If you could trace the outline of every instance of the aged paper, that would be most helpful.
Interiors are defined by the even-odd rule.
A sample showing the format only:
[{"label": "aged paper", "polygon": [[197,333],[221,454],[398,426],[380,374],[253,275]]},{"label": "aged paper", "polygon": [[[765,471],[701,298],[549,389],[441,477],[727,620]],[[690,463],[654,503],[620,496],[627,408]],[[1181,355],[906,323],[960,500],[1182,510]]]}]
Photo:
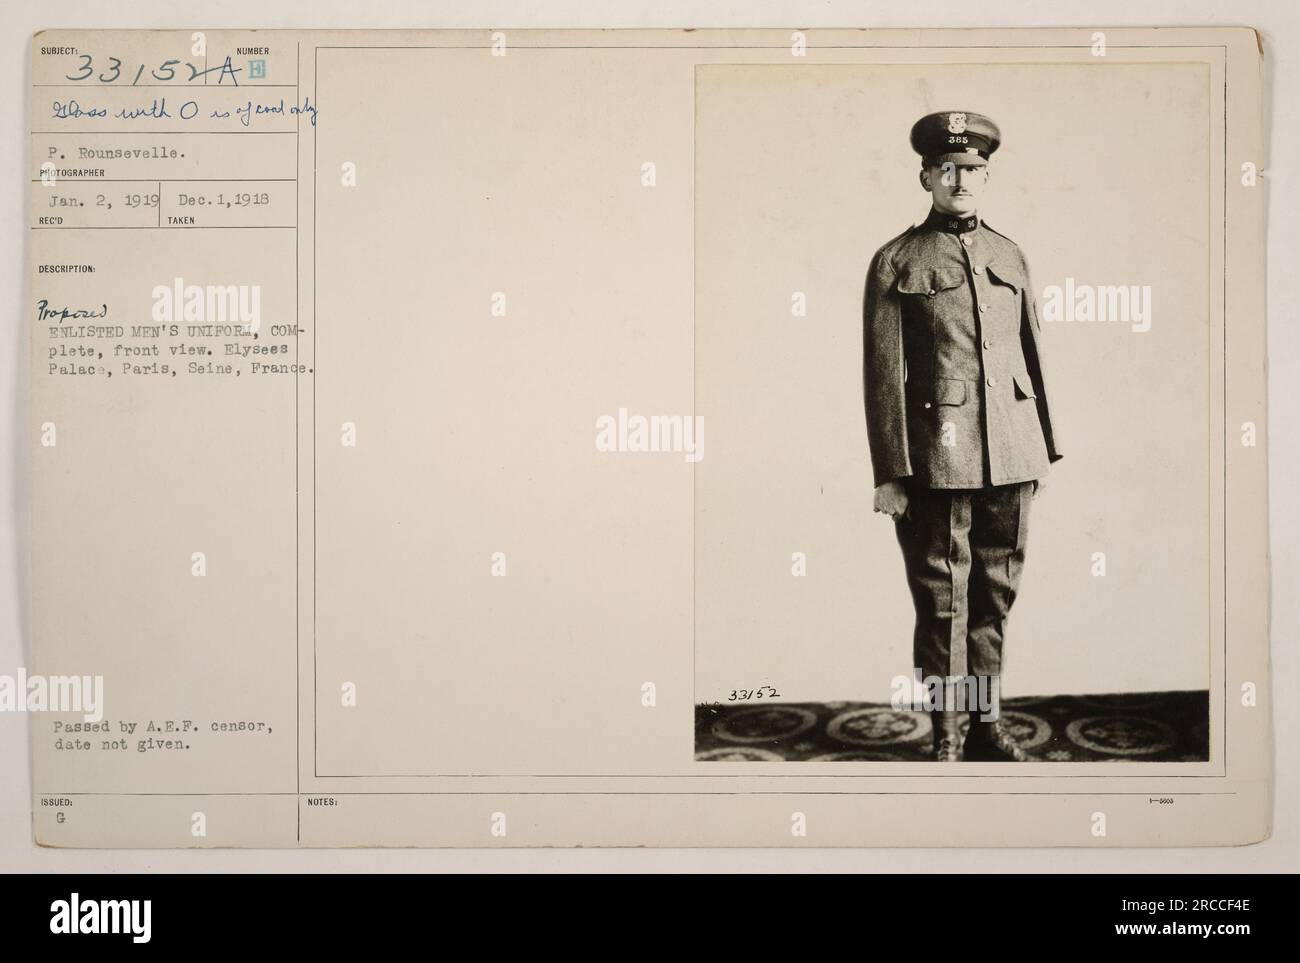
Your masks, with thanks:
[{"label": "aged paper", "polygon": [[[1268,658],[1261,58],[1253,31],[1242,30],[43,32],[32,38],[29,257],[34,662],[7,689],[32,712],[35,836],[60,847],[1233,845],[1269,835],[1272,780]],[[999,696],[944,740],[922,668],[937,646]]]}]

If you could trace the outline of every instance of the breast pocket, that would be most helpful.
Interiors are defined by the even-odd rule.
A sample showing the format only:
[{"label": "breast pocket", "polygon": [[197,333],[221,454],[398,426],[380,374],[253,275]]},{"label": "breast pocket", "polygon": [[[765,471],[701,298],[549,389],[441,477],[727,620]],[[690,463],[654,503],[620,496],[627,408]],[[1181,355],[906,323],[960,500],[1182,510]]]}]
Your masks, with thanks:
[{"label": "breast pocket", "polygon": [[1018,267],[1003,260],[994,260],[987,265],[990,281],[1018,293],[1023,290],[1026,283],[1023,274]]},{"label": "breast pocket", "polygon": [[982,319],[985,325],[987,335],[997,338],[1004,338],[1018,335],[1026,280],[1019,268],[1005,262],[993,261],[987,265],[988,284],[984,286],[981,296],[987,308]]},{"label": "breast pocket", "polygon": [[965,272],[959,267],[926,267],[914,266],[901,273],[898,280],[898,290],[905,319],[912,323],[912,337],[923,336],[927,368],[932,367],[932,360],[940,345],[950,340],[948,328],[954,324],[971,325],[970,293]]},{"label": "breast pocket", "polygon": [[914,303],[932,311],[935,305],[945,297],[946,293],[962,286],[966,280],[965,272],[958,268],[913,267],[904,270],[899,276],[897,286],[900,295],[916,299]]}]

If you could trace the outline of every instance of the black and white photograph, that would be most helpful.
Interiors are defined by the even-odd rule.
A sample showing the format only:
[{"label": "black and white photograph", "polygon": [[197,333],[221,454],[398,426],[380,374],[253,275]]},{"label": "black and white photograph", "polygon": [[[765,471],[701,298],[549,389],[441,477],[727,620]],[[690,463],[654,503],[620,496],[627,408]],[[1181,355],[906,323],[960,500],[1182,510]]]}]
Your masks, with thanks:
[{"label": "black and white photograph", "polygon": [[1152,0],[967,5],[835,0],[631,3],[405,0],[382,4],[50,0],[1,12],[0,117],[10,351],[0,353],[5,512],[0,513],[0,873],[30,877],[9,904],[5,934],[79,946],[246,947],[292,914],[344,921],[288,936],[299,949],[416,931],[430,908],[406,874],[878,875],[862,895],[882,928],[927,933],[971,898],[951,877],[977,867],[977,908],[998,904],[1021,942],[1240,937],[1272,932],[1280,901],[1246,878],[1300,867],[1296,700],[1296,372],[1299,227],[1285,174],[1300,134],[1300,12],[1277,0],[1195,11]]},{"label": "black and white photograph", "polygon": [[[1226,573],[1213,561],[1224,510],[1211,485],[1236,437],[1203,416],[1221,395],[1223,317],[1215,233],[1215,106],[1207,66],[1173,62],[702,67],[699,71],[697,398],[714,443],[696,478],[697,758],[703,761],[1082,763],[1220,764],[1211,681],[1222,669],[1223,637],[1213,598]],[[1092,115],[1123,136],[1097,137],[1080,120]]]}]

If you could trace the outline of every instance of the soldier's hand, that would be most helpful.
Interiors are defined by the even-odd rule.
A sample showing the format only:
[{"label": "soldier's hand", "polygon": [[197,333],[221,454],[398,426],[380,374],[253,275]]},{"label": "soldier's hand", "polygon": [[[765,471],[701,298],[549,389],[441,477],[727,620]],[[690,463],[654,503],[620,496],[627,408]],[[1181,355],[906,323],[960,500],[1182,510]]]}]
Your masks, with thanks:
[{"label": "soldier's hand", "polygon": [[896,520],[904,516],[908,508],[908,498],[905,488],[900,482],[892,481],[876,487],[874,495],[874,511],[884,513]]}]

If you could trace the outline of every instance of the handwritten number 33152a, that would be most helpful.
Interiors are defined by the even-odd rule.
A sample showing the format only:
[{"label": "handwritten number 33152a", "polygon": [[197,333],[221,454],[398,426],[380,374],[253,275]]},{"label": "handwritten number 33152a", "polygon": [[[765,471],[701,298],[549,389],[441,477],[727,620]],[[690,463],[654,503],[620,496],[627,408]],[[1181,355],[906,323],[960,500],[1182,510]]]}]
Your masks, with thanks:
[{"label": "handwritten number 33152a", "polygon": [[[166,82],[176,79],[176,66],[181,65],[188,70],[189,76],[182,82],[191,82],[208,73],[215,71],[221,72],[223,78],[227,75],[238,86],[237,73],[242,69],[233,66],[228,56],[222,63],[204,69],[192,63],[169,59],[150,71],[150,76],[155,80]],[[81,81],[89,79],[95,72],[93,57],[87,53],[79,55],[82,62],[78,72],[65,75],[65,79],[72,81]],[[121,76],[122,61],[117,57],[108,56],[109,65],[106,72],[100,74],[98,79],[102,83],[109,84],[117,82]],[[140,64],[132,84],[138,83],[146,68],[146,64]]]}]

